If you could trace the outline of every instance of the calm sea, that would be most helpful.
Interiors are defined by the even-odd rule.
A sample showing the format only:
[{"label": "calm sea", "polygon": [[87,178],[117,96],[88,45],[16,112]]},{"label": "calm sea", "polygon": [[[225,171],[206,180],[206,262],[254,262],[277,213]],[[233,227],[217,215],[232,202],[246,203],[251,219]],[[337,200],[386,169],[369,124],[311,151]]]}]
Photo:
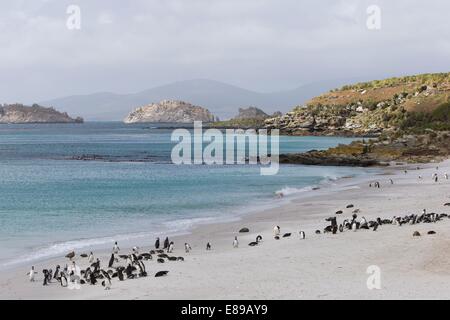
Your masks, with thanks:
[{"label": "calm sea", "polygon": [[[149,124],[141,125],[125,125],[121,123],[86,123],[82,124],[20,125],[0,125],[0,266],[4,267],[20,261],[25,262],[63,254],[72,249],[82,250],[91,247],[110,247],[114,239],[124,243],[152,243],[157,235],[182,233],[195,224],[232,220],[253,209],[276,204],[273,193],[282,190],[287,197],[304,191],[313,186],[345,176],[362,174],[367,170],[354,168],[312,167],[282,165],[278,174],[274,176],[261,176],[258,166],[243,165],[209,166],[204,165],[180,166],[171,164],[170,153],[175,143],[170,141],[171,129]],[[321,149],[349,142],[350,138],[322,137],[280,137],[280,152],[285,153]],[[100,160],[94,161],[72,160],[83,155],[95,156]]]}]

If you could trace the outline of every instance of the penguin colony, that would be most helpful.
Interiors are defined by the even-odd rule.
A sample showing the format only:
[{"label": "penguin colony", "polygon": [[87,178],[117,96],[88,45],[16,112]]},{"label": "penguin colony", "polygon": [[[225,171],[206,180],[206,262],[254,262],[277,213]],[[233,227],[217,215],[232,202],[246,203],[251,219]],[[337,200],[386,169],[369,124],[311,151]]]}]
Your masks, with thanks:
[{"label": "penguin colony", "polygon": [[[111,288],[113,281],[123,281],[142,278],[149,276],[145,263],[153,262],[159,264],[163,264],[170,261],[177,262],[183,262],[185,257],[169,255],[173,253],[175,244],[166,237],[161,248],[161,240],[157,238],[154,245],[154,249],[142,253],[139,247],[133,247],[130,254],[120,254],[120,249],[116,241],[106,267],[91,251],[89,254],[83,253],[79,255],[81,259],[87,259],[89,266],[82,271],[75,262],[76,255],[74,251],[70,252],[65,256],[69,261],[63,268],[57,264],[54,271],[50,268],[42,270],[42,282],[45,287],[54,282],[59,283],[63,288],[74,284],[81,285],[94,285],[101,284],[107,291]],[[433,224],[450,217],[447,213],[428,213],[426,209],[419,213],[415,213],[383,219],[379,217],[374,220],[367,221],[365,217],[357,218],[361,210],[356,208],[352,203],[344,207],[351,210],[351,218],[345,218],[339,224],[336,217],[344,214],[344,210],[335,211],[335,215],[324,220],[329,224],[322,230],[315,230],[316,235],[331,233],[335,234],[350,231],[354,232],[365,230],[377,231],[379,227],[386,225],[395,225],[400,227],[404,225]],[[273,229],[273,236],[275,240],[293,237],[292,233],[281,233],[281,227],[277,225]],[[34,282],[38,273],[33,265],[27,274],[29,281]],[[254,241],[248,243],[248,247],[256,247],[262,243],[263,237],[259,234]],[[169,271],[163,270],[155,272],[154,277],[163,277],[168,275]],[[306,231],[298,231],[298,237],[301,241],[306,239]],[[239,248],[239,241],[236,235],[231,245],[235,249]],[[185,253],[187,254],[193,249],[188,242],[184,244]],[[378,181],[368,186],[378,188],[382,187]],[[242,228],[238,233],[247,233],[251,231],[247,228]],[[418,231],[414,231],[412,237],[422,237]],[[212,250],[212,244],[207,242],[206,251]],[[436,231],[428,231],[426,235],[435,235]],[[450,203],[445,203],[443,207],[450,207]],[[437,175],[433,175],[432,179],[436,182]],[[392,178],[389,183],[393,184]],[[449,175],[445,175],[447,180]]]}]

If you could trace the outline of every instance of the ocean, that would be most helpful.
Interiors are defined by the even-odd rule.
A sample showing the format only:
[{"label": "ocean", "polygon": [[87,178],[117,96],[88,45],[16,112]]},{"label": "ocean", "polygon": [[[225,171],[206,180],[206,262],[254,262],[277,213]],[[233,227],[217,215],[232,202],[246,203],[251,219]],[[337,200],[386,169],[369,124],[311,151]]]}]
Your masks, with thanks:
[{"label": "ocean", "polygon": [[[281,165],[279,173],[273,176],[262,176],[257,165],[173,165],[170,159],[171,150],[176,143],[171,141],[172,128],[154,124],[126,125],[118,122],[100,123],[90,122],[82,124],[54,124],[0,125],[0,267],[66,254],[70,250],[110,247],[115,240],[123,244],[152,244],[156,236],[182,234],[197,224],[236,220],[242,215],[259,208],[277,205],[276,192],[282,191],[287,198],[306,191],[317,185],[329,183],[343,176],[356,176],[366,173],[370,169],[335,167],[311,167],[291,165]],[[323,149],[351,141],[351,138],[329,137],[293,137],[281,136],[280,141],[280,153],[301,152],[316,149]]]}]

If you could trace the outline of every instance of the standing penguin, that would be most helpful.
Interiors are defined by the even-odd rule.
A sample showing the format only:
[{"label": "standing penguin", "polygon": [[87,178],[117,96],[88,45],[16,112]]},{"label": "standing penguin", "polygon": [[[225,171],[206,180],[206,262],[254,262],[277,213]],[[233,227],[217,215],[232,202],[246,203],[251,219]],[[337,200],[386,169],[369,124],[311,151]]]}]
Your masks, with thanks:
[{"label": "standing penguin", "polygon": [[93,256],[93,252],[90,252],[88,259],[88,261],[90,264],[94,263],[95,259],[94,254]]},{"label": "standing penguin", "polygon": [[155,245],[155,249],[159,249],[160,245],[160,241],[159,236],[157,239],[156,237]]},{"label": "standing penguin", "polygon": [[167,249],[169,246],[169,239],[167,236],[166,239],[164,241],[164,245],[163,249]]},{"label": "standing penguin", "polygon": [[168,253],[172,253],[172,252],[174,248],[174,242],[170,242],[170,243],[167,250]]},{"label": "standing penguin", "polygon": [[111,257],[109,261],[108,266],[110,268],[112,268],[115,260],[114,252],[112,255],[111,253]]},{"label": "standing penguin", "polygon": [[299,233],[300,235],[300,239],[304,240],[306,236],[304,231],[300,231]]},{"label": "standing penguin", "polygon": [[279,226],[275,226],[273,230],[274,231],[274,235],[275,237],[280,235],[280,233],[281,231]]},{"label": "standing penguin", "polygon": [[59,280],[58,277],[59,277],[60,269],[60,265],[57,265],[55,271],[54,275],[53,276],[54,279]]},{"label": "standing penguin", "polygon": [[206,250],[208,251],[211,250],[212,247],[209,241],[206,246]]},{"label": "standing penguin", "polygon": [[239,244],[237,237],[238,236],[236,236],[233,242],[233,248],[238,248]]},{"label": "standing penguin", "polygon": [[191,252],[189,251],[192,250],[191,246],[187,243],[185,243],[185,252],[187,253]]},{"label": "standing penguin", "polygon": [[117,242],[115,242],[112,252],[112,253],[116,255],[119,254],[120,249]]},{"label": "standing penguin", "polygon": [[29,276],[29,280],[32,282],[36,281],[35,280],[35,274],[36,276],[37,272],[35,272],[34,266],[32,266],[30,271],[26,274]]}]

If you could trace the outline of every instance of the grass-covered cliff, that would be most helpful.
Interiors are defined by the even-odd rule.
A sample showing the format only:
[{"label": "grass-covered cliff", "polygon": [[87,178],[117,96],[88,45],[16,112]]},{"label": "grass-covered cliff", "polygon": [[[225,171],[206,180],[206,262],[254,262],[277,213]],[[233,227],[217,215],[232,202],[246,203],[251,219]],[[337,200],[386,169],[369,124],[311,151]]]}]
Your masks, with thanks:
[{"label": "grass-covered cliff", "polygon": [[292,111],[282,116],[267,119],[265,123],[268,128],[277,128],[288,134],[299,135],[317,134],[352,135],[379,135],[383,133],[406,133],[410,132],[419,133],[426,129],[441,130],[450,130],[450,73],[438,73],[385,79],[345,86],[312,99],[302,106],[295,107]]}]

